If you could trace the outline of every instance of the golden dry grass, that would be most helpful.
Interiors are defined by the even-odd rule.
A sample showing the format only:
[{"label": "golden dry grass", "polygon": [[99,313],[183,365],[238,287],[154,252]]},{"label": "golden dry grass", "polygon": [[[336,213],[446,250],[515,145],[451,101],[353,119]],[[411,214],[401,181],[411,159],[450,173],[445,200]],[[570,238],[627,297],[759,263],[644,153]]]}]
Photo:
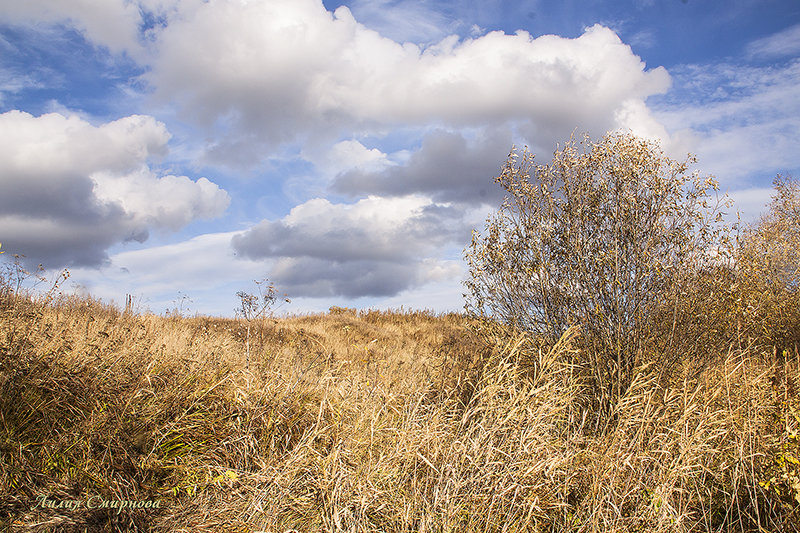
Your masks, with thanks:
[{"label": "golden dry grass", "polygon": [[[68,298],[49,303],[5,292],[0,309],[0,524],[12,531],[333,531],[337,532],[620,531],[798,531],[800,522],[799,363],[796,348],[781,356],[737,344],[699,372],[691,364],[664,383],[653,368],[641,367],[611,418],[598,415],[573,328],[553,347],[520,333],[475,327],[462,316],[332,309],[331,313],[259,322],[251,332],[251,363],[245,368],[244,324],[236,320],[125,314],[90,299]],[[91,497],[108,501],[161,501],[158,509],[87,509]],[[45,495],[53,501],[84,501],[75,509],[41,508],[36,499]]]}]

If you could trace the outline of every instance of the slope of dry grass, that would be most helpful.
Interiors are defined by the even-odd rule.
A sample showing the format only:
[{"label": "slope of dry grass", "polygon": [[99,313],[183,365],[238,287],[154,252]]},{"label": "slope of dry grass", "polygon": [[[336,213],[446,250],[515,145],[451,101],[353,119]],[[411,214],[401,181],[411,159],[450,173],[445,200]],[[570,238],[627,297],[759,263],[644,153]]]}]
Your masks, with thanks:
[{"label": "slope of dry grass", "polygon": [[[462,316],[333,309],[331,313],[258,322],[251,332],[251,363],[245,368],[245,324],[233,320],[125,314],[90,299],[67,298],[51,302],[5,292],[0,307],[0,524],[14,531],[454,531],[799,531],[800,517],[798,355],[795,350],[779,355],[744,345],[721,354],[700,372],[689,368],[668,383],[659,382],[652,368],[642,367],[611,418],[598,418],[573,329],[552,347],[519,333],[471,328]],[[159,501],[157,509],[87,508],[101,501]],[[55,502],[82,501],[73,509],[41,507],[43,495]]]}]

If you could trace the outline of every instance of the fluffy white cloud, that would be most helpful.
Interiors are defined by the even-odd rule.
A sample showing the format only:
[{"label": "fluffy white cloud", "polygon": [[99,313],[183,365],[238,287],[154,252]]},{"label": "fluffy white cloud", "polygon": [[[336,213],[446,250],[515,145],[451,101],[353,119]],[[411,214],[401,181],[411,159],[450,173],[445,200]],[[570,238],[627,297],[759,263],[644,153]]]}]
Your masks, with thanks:
[{"label": "fluffy white cloud", "polygon": [[99,169],[121,172],[134,170],[149,157],[166,155],[169,134],[164,125],[149,116],[133,115],[96,127],[76,115],[65,116],[56,112],[36,117],[21,111],[11,111],[0,115],[0,134],[2,138],[0,145],[0,159],[7,172],[26,172],[39,178],[58,179],[67,172],[87,175]]},{"label": "fluffy white cloud", "polygon": [[203,177],[195,182],[184,176],[159,176],[149,166],[149,159],[166,155],[169,134],[164,126],[151,117],[135,115],[97,126],[78,117],[53,113],[36,117],[20,111],[11,111],[0,115],[0,223],[3,230],[2,241],[10,248],[48,266],[97,265],[106,259],[105,249],[117,242],[133,239],[143,241],[151,228],[177,229],[195,218],[210,218],[220,215],[230,202],[227,193]]},{"label": "fluffy white cloud", "polygon": [[376,148],[369,149],[356,140],[345,140],[337,143],[322,156],[314,161],[317,167],[328,175],[334,176],[342,172],[355,169],[376,171],[392,165],[386,154]]},{"label": "fluffy white cloud", "polygon": [[311,136],[340,134],[345,128],[373,132],[385,127],[439,123],[458,126],[515,121],[529,124],[527,138],[549,144],[577,128],[599,133],[611,128],[652,129],[652,120],[643,102],[648,96],[667,90],[670,78],[663,68],[647,71],[642,61],[608,28],[596,25],[574,40],[551,35],[534,38],[524,31],[510,36],[498,31],[465,41],[453,36],[427,47],[393,41],[357,22],[346,6],[328,13],[319,0],[277,0],[270,2],[223,1],[187,4],[154,37],[152,67],[146,78],[164,101],[180,102],[182,116],[217,130],[219,140],[213,148],[216,156],[241,158],[248,145],[254,154],[263,152],[263,144],[286,142]]},{"label": "fluffy white cloud", "polygon": [[349,169],[337,176],[332,185],[332,191],[357,197],[366,194],[397,196],[420,193],[430,195],[437,202],[456,202],[477,205],[484,203],[498,204],[503,195],[503,190],[492,181],[499,174],[502,165],[512,146],[512,134],[506,129],[483,131],[473,139],[467,140],[463,134],[439,130],[432,131],[424,137],[420,149],[412,153],[404,164],[375,169],[362,167]]},{"label": "fluffy white cloud", "polygon": [[466,243],[470,230],[462,210],[434,203],[422,196],[407,196],[395,198],[368,197],[353,204],[335,204],[323,199],[315,199],[295,207],[286,217],[277,221],[266,220],[249,230],[232,238],[232,245],[239,255],[251,259],[268,259],[275,260],[270,276],[292,296],[322,297],[339,295],[353,298],[365,296],[388,296],[437,278],[443,271],[433,268],[444,247],[453,242]]},{"label": "fluffy white cloud", "polygon": [[263,221],[246,233],[233,239],[234,247],[246,257],[311,257],[340,262],[362,260],[397,261],[410,258],[423,249],[429,249],[437,244],[437,235],[423,226],[422,221],[430,221],[426,216],[426,210],[434,206],[427,198],[416,196],[387,199],[373,196],[363,199],[354,204],[334,204],[324,199],[314,199],[293,208],[289,214],[280,221]]},{"label": "fluffy white cloud", "polygon": [[101,1],[87,0],[0,0],[1,19],[7,22],[22,24],[38,23],[42,22],[54,24],[69,24],[83,32],[87,39],[95,43],[106,47],[113,52],[129,51],[136,54],[140,48],[138,37],[140,20],[140,3],[123,0],[105,0]]},{"label": "fluffy white cloud", "polygon": [[[523,30],[511,36],[498,31],[461,40],[454,35],[425,46],[391,39],[357,21],[346,6],[329,13],[320,0],[276,0],[255,2],[244,0],[154,0],[89,2],[85,0],[32,0],[28,2],[1,0],[2,19],[12,23],[35,22],[73,25],[92,41],[115,51],[127,51],[148,70],[145,78],[163,103],[179,106],[180,117],[208,128],[208,157],[230,163],[257,162],[271,146],[315,137],[338,138],[345,132],[381,132],[399,125],[424,126],[435,124],[456,127],[514,122],[524,124],[523,135],[531,142],[549,146],[577,129],[598,134],[617,127],[651,135],[661,134],[643,102],[648,96],[666,91],[671,80],[663,68],[650,70],[612,30],[596,24],[575,40],[551,35],[534,38]],[[412,20],[415,28],[438,39],[447,25],[441,16],[430,27],[417,22],[436,12],[422,3],[396,2],[379,17],[371,3],[356,2],[354,11],[384,33],[396,18]],[[413,28],[404,28],[395,39],[415,38]]]},{"label": "fluffy white cloud", "polygon": [[204,177],[194,181],[185,176],[166,175],[158,178],[145,167],[135,172],[121,176],[105,172],[92,173],[92,178],[95,183],[95,194],[99,201],[119,204],[124,211],[149,224],[171,230],[177,230],[197,218],[208,219],[220,216],[230,202],[226,192]]}]

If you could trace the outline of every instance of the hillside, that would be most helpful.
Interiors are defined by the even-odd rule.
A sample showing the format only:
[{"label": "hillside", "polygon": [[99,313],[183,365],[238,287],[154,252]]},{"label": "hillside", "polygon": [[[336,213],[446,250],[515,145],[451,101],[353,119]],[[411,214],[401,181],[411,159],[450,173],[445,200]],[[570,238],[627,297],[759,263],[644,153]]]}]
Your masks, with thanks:
[{"label": "hillside", "polygon": [[572,329],[553,347],[521,334],[474,325],[459,315],[434,316],[418,312],[360,312],[332,307],[331,313],[260,321],[251,327],[249,368],[245,356],[246,324],[237,320],[128,314],[91,299],[31,297],[5,290],[0,307],[0,523],[12,531],[754,531],[796,531],[800,522],[798,353],[778,354],[737,345],[700,370],[691,369],[661,385],[644,369],[610,418],[598,418],[592,412],[593,396],[582,379]]}]

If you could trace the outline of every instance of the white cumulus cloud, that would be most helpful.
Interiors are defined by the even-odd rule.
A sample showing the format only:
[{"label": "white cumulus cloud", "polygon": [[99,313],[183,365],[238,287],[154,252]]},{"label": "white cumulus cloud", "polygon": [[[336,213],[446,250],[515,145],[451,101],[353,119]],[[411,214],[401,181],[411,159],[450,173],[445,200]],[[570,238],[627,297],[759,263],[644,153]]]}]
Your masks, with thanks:
[{"label": "white cumulus cloud", "polygon": [[500,31],[462,40],[452,35],[428,47],[394,41],[359,23],[345,6],[328,13],[319,0],[277,0],[270,2],[223,1],[187,4],[154,37],[151,69],[146,78],[162,100],[180,103],[181,116],[217,131],[217,141],[211,145],[214,156],[242,159],[243,145],[262,155],[265,146],[317,136],[338,136],[344,131],[376,131],[401,125],[445,124],[456,127],[513,121],[528,123],[528,137],[549,144],[577,128],[601,133],[614,128],[653,130],[653,122],[643,102],[648,96],[666,91],[671,81],[664,68],[649,69],[613,31],[597,24],[575,40],[551,35],[535,38],[522,30],[510,36]]},{"label": "white cumulus cloud", "polygon": [[240,256],[253,260],[265,259],[273,261],[270,277],[292,296],[344,296],[352,298],[371,296],[388,296],[439,278],[452,267],[448,264],[439,265],[443,248],[453,242],[467,241],[470,229],[463,210],[432,202],[423,196],[412,195],[396,198],[369,197],[352,204],[336,204],[324,199],[314,199],[297,206],[283,220],[267,220],[232,238],[232,246]]},{"label": "white cumulus cloud", "polygon": [[104,0],[100,1],[86,0],[0,0],[1,20],[18,24],[34,24],[43,22],[53,24],[70,24],[84,34],[90,41],[106,47],[113,52],[127,52],[136,53],[140,50],[139,37],[140,3],[123,0]]},{"label": "white cumulus cloud", "polygon": [[414,32],[408,27],[392,37],[380,20],[415,19],[437,12],[430,5],[393,1],[385,16],[377,17],[368,2],[356,2],[353,9],[373,27],[360,23],[346,6],[329,13],[320,0],[215,0],[155,0],[90,2],[83,0],[32,0],[28,2],[0,1],[6,10],[0,18],[12,23],[69,24],[83,32],[90,41],[116,51],[128,51],[148,72],[143,76],[159,101],[176,108],[181,118],[206,129],[208,159],[233,164],[253,164],[271,154],[277,145],[321,138],[331,141],[360,132],[382,134],[396,127],[451,127],[498,125],[513,121],[530,143],[547,146],[565,138],[575,129],[597,135],[618,127],[651,136],[663,134],[649,112],[644,100],[669,88],[670,78],[664,68],[646,69],[643,61],[609,28],[595,24],[576,39],[547,35],[535,38],[523,30],[511,35],[498,31],[463,39],[455,35],[439,38],[446,19],[436,20],[433,28],[419,28],[439,41],[423,45],[402,41]]},{"label": "white cumulus cloud", "polygon": [[132,239],[144,241],[150,229],[176,229],[197,218],[211,218],[222,214],[229,203],[228,194],[205,178],[194,181],[184,176],[160,176],[149,165],[149,160],[166,155],[169,134],[163,124],[148,116],[134,115],[96,126],[79,117],[52,113],[37,117],[20,111],[11,111],[0,115],[0,226],[3,230],[0,240],[10,249],[26,255],[31,260],[53,267],[69,265],[98,265],[105,261],[107,248],[115,243]]}]

